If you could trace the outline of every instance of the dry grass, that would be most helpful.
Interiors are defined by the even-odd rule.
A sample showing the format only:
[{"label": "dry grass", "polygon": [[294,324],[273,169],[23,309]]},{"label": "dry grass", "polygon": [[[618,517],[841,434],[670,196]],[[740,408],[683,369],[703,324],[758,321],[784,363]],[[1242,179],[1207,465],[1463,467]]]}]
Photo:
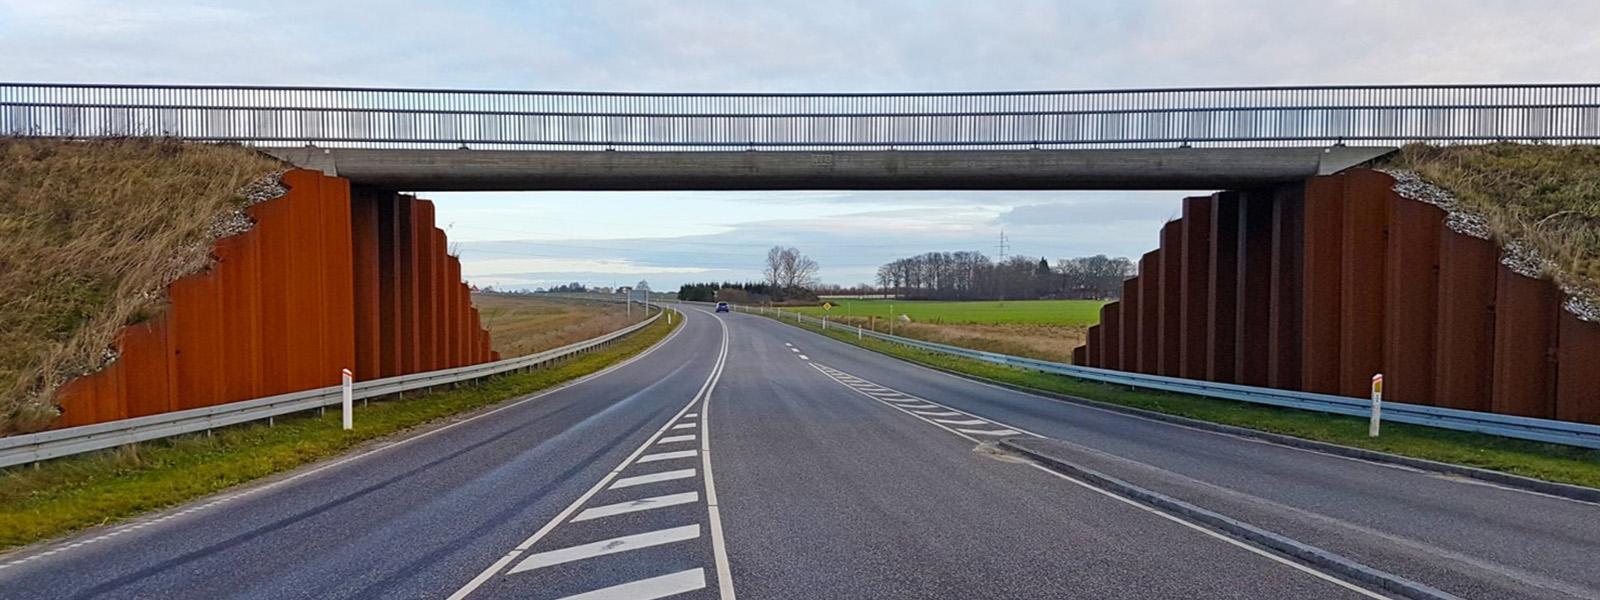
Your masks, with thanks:
[{"label": "dry grass", "polygon": [[[1071,364],[1073,348],[1084,343],[1088,327],[1079,325],[1005,324],[950,324],[913,322],[909,323],[895,323],[894,334],[921,340],[973,349]],[[868,327],[868,320],[860,317],[837,317],[831,320],[853,327],[857,325]],[[879,318],[876,322],[878,332],[888,333],[887,322]]]},{"label": "dry grass", "polygon": [[1425,179],[1455,194],[1463,207],[1484,217],[1498,242],[1518,241],[1530,246],[1552,263],[1546,273],[1568,289],[1600,290],[1600,147],[1589,145],[1537,145],[1502,143],[1482,145],[1437,147],[1412,145],[1386,160],[1385,166],[1414,170]]},{"label": "dry grass", "polygon": [[178,277],[204,269],[209,264],[213,224],[244,206],[240,188],[281,168],[278,162],[241,147],[144,140],[121,140],[90,143],[0,138],[0,434],[40,429],[57,416],[51,397],[65,380],[103,368],[119,328],[150,318],[163,308],[165,285]]},{"label": "dry grass", "polygon": [[473,301],[480,313],[481,322],[489,331],[493,348],[506,358],[539,352],[599,336],[622,328],[635,321],[640,314],[638,306],[634,307],[634,319],[629,321],[621,304],[579,300],[543,298],[534,296],[502,294],[473,294]]}]

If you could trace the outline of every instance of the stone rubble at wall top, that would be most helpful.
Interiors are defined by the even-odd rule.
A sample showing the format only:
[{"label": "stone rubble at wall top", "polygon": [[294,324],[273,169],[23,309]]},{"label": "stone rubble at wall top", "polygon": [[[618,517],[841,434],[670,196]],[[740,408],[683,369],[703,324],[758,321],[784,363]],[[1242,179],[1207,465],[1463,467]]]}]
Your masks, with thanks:
[{"label": "stone rubble at wall top", "polygon": [[[1436,205],[1446,212],[1446,226],[1454,232],[1480,239],[1491,239],[1489,227],[1484,218],[1463,208],[1452,193],[1422,179],[1415,171],[1399,169],[1380,168],[1375,170],[1389,175],[1395,179],[1394,191],[1402,198]],[[1518,241],[1510,241],[1503,247],[1501,263],[1520,275],[1540,279],[1543,274],[1553,270],[1553,264],[1539,255],[1534,249]],[[1600,323],[1600,292],[1557,283],[1566,296],[1562,308],[1582,320]]]}]

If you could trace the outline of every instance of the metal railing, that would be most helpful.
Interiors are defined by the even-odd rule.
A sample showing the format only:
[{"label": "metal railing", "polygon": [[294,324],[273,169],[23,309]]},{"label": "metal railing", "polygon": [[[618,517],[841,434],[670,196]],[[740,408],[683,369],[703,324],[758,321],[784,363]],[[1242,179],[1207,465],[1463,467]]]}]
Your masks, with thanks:
[{"label": "metal railing", "polygon": [[[24,464],[145,441],[266,419],[277,416],[341,404],[343,388],[334,386],[250,400],[82,426],[0,438],[0,468]],[[354,399],[367,399],[462,382],[532,367],[587,351],[637,331],[656,321],[663,314],[658,312],[654,316],[619,330],[569,345],[529,355],[487,363],[361,382],[354,385]]]},{"label": "metal railing", "polygon": [[1206,146],[1306,146],[1350,142],[1371,143],[1521,141],[1564,143],[1600,140],[1600,84],[1436,85],[1191,88],[1023,92],[770,94],[694,93],[610,93],[376,88],[0,83],[0,135],[78,138],[156,136],[274,146],[314,144],[326,147],[401,148],[709,150],[992,149]]},{"label": "metal railing", "polygon": [[[934,343],[831,323],[830,327],[872,338],[929,351],[997,364],[1126,386],[1366,418],[1371,414],[1370,400],[1332,395],[1177,378],[1071,365]],[[1387,401],[1382,406],[1382,420],[1572,446],[1600,449],[1600,425],[1481,412]],[[742,312],[778,315],[780,321],[822,326],[823,320],[793,312],[736,306]]]}]

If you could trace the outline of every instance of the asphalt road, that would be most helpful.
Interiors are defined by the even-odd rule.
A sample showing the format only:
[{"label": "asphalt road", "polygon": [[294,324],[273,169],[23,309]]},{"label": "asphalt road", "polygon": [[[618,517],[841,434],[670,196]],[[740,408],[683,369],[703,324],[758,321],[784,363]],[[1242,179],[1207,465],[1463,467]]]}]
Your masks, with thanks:
[{"label": "asphalt road", "polygon": [[818,598],[1382,598],[1377,592],[994,450],[1001,437],[1034,437],[1068,460],[1344,556],[1367,567],[1465,597],[1600,597],[1600,507],[1179,427],[1010,391],[933,372],[756,316],[690,310],[683,328],[649,353],[590,379],[399,441],[145,519],[0,556],[0,598]]}]

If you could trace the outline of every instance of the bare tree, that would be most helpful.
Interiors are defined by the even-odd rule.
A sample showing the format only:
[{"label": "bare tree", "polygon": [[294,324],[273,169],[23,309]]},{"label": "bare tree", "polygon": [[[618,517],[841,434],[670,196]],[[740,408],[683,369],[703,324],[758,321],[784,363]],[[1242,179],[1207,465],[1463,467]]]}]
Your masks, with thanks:
[{"label": "bare tree", "polygon": [[815,261],[801,253],[797,248],[791,247],[774,246],[769,250],[763,274],[769,284],[779,288],[809,287],[816,284],[816,274],[819,267]]}]

